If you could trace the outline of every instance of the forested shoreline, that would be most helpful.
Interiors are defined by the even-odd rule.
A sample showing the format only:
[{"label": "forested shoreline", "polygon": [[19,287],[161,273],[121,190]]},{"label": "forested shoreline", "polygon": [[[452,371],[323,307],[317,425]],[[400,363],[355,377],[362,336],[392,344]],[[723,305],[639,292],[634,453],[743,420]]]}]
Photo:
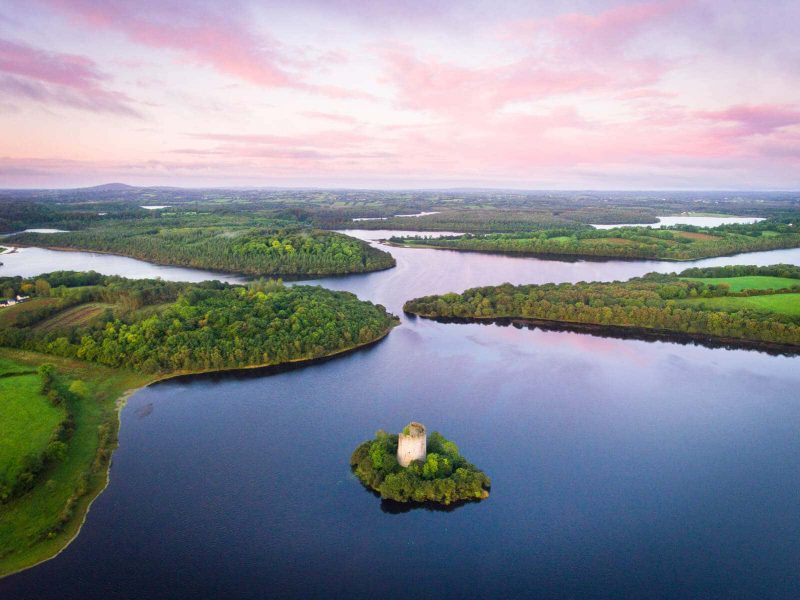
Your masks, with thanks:
[{"label": "forested shoreline", "polygon": [[[310,286],[285,286],[279,281],[256,281],[246,286],[212,282],[184,284],[153,280],[133,280],[94,273],[57,272],[30,279],[0,277],[0,288],[10,294],[27,293],[43,303],[29,302],[4,311],[4,327],[0,327],[0,345],[96,362],[113,367],[125,365],[147,373],[185,372],[264,365],[319,357],[369,342],[386,334],[398,321],[383,308],[360,300],[348,292],[337,292]],[[76,316],[79,306],[87,309]]]},{"label": "forested shoreline", "polygon": [[[761,344],[800,349],[800,317],[795,310],[800,304],[800,268],[789,265],[775,265],[770,267],[724,267],[687,270],[679,274],[651,274],[625,282],[528,285],[515,286],[510,284],[469,289],[460,294],[453,293],[410,300],[404,306],[405,312],[429,318],[467,320],[509,319],[535,323],[601,327],[649,331],[653,333],[684,334],[695,339],[705,336],[720,340],[738,340],[755,345]],[[733,293],[728,284],[706,284],[701,277],[736,277],[759,276],[798,280],[796,285],[771,289],[748,289]],[[770,300],[764,309],[752,309],[747,302],[754,298]],[[714,305],[721,299],[729,303],[727,310],[717,310]]]},{"label": "forested shoreline", "polygon": [[683,225],[657,229],[642,227],[624,227],[600,230],[596,229],[577,230],[560,228],[514,233],[450,236],[430,238],[424,236],[406,237],[390,237],[389,242],[394,245],[467,251],[526,254],[530,255],[608,259],[652,259],[682,261],[760,251],[800,247],[800,233],[791,218],[767,220],[751,224],[730,224],[711,228]]}]

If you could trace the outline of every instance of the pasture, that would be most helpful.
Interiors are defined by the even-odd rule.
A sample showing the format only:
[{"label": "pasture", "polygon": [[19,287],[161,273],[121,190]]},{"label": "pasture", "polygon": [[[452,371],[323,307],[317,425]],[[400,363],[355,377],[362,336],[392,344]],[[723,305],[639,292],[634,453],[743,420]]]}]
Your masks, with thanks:
[{"label": "pasture", "polygon": [[705,278],[696,278],[684,277],[680,279],[691,281],[699,281],[710,285],[729,284],[731,292],[739,292],[748,289],[760,290],[773,289],[777,290],[784,289],[788,289],[794,286],[800,286],[800,279],[796,279],[770,276],[741,276],[737,277]]},{"label": "pasture", "polygon": [[779,294],[743,297],[721,297],[688,299],[679,301],[680,304],[695,305],[702,305],[707,309],[734,312],[748,309],[766,313],[770,313],[795,317],[800,317],[800,293]]},{"label": "pasture", "polygon": [[[25,469],[25,461],[30,457],[38,457],[44,452],[54,431],[66,416],[66,408],[53,406],[40,391],[41,379],[37,373],[30,373],[31,367],[3,359],[0,367],[8,374],[0,378],[0,423],[2,423],[2,434],[0,438],[0,487],[13,485],[19,476]],[[14,375],[12,373],[25,373],[29,373]]]}]

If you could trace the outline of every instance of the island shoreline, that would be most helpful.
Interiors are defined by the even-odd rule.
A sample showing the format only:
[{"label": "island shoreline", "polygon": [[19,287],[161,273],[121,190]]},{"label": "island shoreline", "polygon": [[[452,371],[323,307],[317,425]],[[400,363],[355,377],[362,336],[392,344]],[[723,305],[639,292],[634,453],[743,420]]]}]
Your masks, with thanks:
[{"label": "island shoreline", "polygon": [[496,250],[485,250],[447,247],[421,244],[400,244],[386,240],[380,240],[382,244],[392,247],[414,249],[429,249],[503,256],[516,256],[524,258],[537,258],[545,260],[552,260],[558,262],[568,262],[573,263],[582,261],[603,263],[615,261],[632,262],[666,262],[680,264],[717,258],[731,257],[756,253],[796,249],[800,246],[795,246],[711,255],[695,258],[680,259],[664,257],[631,257],[596,255],[567,254],[506,251]]},{"label": "island shoreline", "polygon": [[511,325],[521,327],[538,328],[544,331],[557,331],[582,333],[604,337],[613,337],[617,339],[630,339],[646,341],[661,341],[685,344],[694,343],[707,347],[758,351],[773,355],[790,356],[800,355],[800,345],[785,344],[740,338],[717,336],[702,333],[686,332],[640,327],[552,320],[524,317],[443,317],[427,314],[404,311],[406,315],[428,319],[441,323],[454,324],[473,324],[507,326]]},{"label": "island shoreline", "polygon": [[372,270],[325,274],[283,274],[279,273],[265,274],[256,274],[243,272],[219,270],[198,266],[161,262],[147,257],[115,253],[115,252],[82,248],[44,245],[40,244],[30,244],[15,242],[15,248],[40,248],[48,250],[63,252],[82,252],[114,256],[142,261],[156,266],[182,268],[197,271],[204,271],[221,276],[235,276],[252,279],[261,277],[270,278],[280,278],[288,282],[299,282],[331,277],[345,277],[353,275],[373,273],[391,269],[396,267],[396,261],[392,265]]}]

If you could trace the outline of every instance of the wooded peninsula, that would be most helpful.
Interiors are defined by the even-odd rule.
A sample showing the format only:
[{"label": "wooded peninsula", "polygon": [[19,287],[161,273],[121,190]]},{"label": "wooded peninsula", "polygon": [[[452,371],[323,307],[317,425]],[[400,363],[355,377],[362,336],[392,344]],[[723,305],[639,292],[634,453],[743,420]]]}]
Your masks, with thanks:
[{"label": "wooded peninsula", "polygon": [[691,339],[730,342],[749,346],[779,349],[794,353],[800,351],[800,268],[792,265],[775,265],[767,267],[737,266],[688,269],[678,274],[653,273],[624,282],[528,285],[515,286],[510,284],[469,289],[460,294],[453,293],[417,298],[403,305],[406,312],[424,317],[445,319],[482,320],[508,319],[535,324],[556,324],[579,330],[589,326],[610,330],[637,331],[683,336]]},{"label": "wooded peninsula", "polygon": [[396,263],[391,255],[355,238],[334,232],[320,230],[290,222],[266,221],[260,227],[242,226],[239,221],[199,216],[154,218],[135,223],[120,220],[81,230],[53,233],[24,232],[8,238],[10,244],[106,252],[164,264],[257,276],[285,277],[334,275],[376,271],[393,267]]},{"label": "wooded peninsula", "polygon": [[375,342],[385,336],[399,321],[382,306],[359,300],[355,295],[314,286],[286,286],[278,280],[259,280],[245,286],[212,281],[195,284],[129,279],[90,272],[56,272],[32,278],[0,277],[0,294],[6,298],[24,298],[13,305],[0,309],[0,381],[0,421],[5,426],[0,446],[0,577],[53,556],[76,535],[90,502],[106,485],[109,460],[117,442],[119,399],[127,391],[173,375],[284,364],[328,357]]}]

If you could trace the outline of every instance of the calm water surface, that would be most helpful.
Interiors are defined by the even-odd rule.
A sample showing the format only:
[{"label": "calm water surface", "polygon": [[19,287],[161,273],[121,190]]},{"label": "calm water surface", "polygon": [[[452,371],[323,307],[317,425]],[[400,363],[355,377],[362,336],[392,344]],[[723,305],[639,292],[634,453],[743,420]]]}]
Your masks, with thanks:
[{"label": "calm water surface", "polygon": [[[701,227],[715,227],[728,224],[749,224],[764,220],[763,218],[747,217],[718,217],[678,215],[676,216],[667,216],[657,217],[658,222],[654,224],[649,224],[644,226],[660,228],[676,225],[693,225]],[[643,224],[625,224],[619,225],[597,224],[592,226],[598,229],[608,229],[628,226],[639,227]]]},{"label": "calm water surface", "polygon": [[[59,558],[0,582],[0,598],[122,598],[407,597],[411,591],[419,597],[791,598],[800,590],[800,360],[755,352],[483,325],[447,325],[408,317],[386,340],[368,349],[320,364],[274,374],[254,373],[186,378],[152,386],[136,393],[123,411],[119,450],[115,453],[110,486],[94,504],[80,537]],[[380,427],[395,431],[414,418],[456,440],[463,452],[494,478],[490,499],[449,512],[388,510],[350,475],[347,458],[354,447]],[[652,270],[671,271],[684,266],[657,262],[564,262],[447,251],[392,248],[398,268],[375,274],[327,279],[316,282],[379,302],[399,314],[403,301],[414,296],[498,283],[626,279]],[[693,264],[800,263],[800,249],[702,261]],[[162,277],[185,279],[188,274],[162,270]],[[122,264],[96,265],[104,273]],[[369,240],[377,232],[356,234]]]}]

